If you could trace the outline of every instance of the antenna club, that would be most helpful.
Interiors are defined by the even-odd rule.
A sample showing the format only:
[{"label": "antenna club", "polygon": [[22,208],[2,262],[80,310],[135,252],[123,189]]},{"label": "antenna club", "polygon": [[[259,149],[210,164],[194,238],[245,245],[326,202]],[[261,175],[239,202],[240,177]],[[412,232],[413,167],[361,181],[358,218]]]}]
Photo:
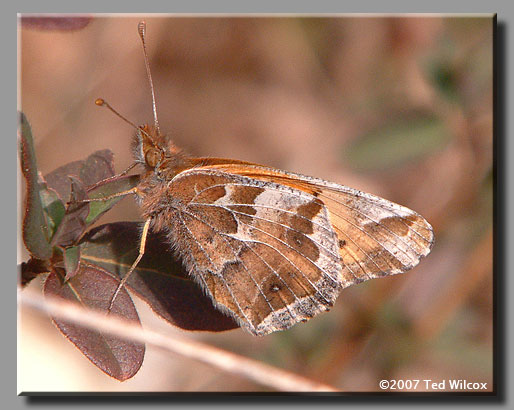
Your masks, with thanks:
[{"label": "antenna club", "polygon": [[146,23],[143,19],[143,21],[140,21],[138,25],[138,31],[141,38],[144,39],[146,31]]},{"label": "antenna club", "polygon": [[98,106],[102,106],[106,105],[106,103],[104,99],[100,98],[99,98],[95,100],[95,104]]}]

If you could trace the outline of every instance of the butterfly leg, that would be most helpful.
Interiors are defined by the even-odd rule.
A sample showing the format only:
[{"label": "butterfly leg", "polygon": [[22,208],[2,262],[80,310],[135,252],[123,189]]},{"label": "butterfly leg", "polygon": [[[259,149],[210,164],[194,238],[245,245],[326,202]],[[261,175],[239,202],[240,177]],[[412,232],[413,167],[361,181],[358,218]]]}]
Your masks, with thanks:
[{"label": "butterfly leg", "polygon": [[97,198],[92,198],[76,201],[76,203],[94,202],[105,201],[115,198],[125,196],[131,194],[135,194],[137,191],[137,187],[134,187],[134,188],[103,197]]},{"label": "butterfly leg", "polygon": [[151,219],[147,219],[143,228],[140,244],[139,254],[137,258],[132,265],[129,270],[126,274],[121,280],[112,297],[110,303],[108,310],[110,312],[114,304],[116,298],[119,293],[124,286],[130,275],[134,270],[140,261],[144,254],[145,250],[146,241]]},{"label": "butterfly leg", "polygon": [[91,190],[102,184],[121,177],[125,175],[131,170],[139,163],[135,162],[134,162],[126,169],[120,173],[104,179],[99,181],[96,183],[92,185],[87,187],[89,191],[90,190]]}]

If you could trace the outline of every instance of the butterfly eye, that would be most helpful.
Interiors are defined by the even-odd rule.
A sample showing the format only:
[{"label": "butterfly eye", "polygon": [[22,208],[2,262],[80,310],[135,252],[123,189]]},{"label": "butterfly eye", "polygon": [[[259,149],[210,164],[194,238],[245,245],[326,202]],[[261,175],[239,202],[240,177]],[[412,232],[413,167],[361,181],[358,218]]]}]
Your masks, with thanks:
[{"label": "butterfly eye", "polygon": [[155,149],[150,149],[146,152],[145,156],[145,160],[148,166],[155,168],[158,164],[160,162],[161,156],[159,151]]}]

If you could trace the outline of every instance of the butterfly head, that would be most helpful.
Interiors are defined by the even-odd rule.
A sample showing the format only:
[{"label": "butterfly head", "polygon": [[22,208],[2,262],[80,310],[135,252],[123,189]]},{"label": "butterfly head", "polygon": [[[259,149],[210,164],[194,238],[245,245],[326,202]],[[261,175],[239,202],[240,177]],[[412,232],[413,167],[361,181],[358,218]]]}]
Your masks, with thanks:
[{"label": "butterfly head", "polygon": [[190,167],[188,156],[173,143],[170,138],[165,135],[161,134],[158,128],[154,126],[145,125],[137,128],[133,144],[133,149],[135,160],[139,163],[145,166],[148,172],[152,174],[159,179],[164,180],[170,180],[179,172]]},{"label": "butterfly head", "polygon": [[135,135],[134,144],[134,154],[136,161],[151,169],[157,168],[162,162],[166,154],[166,149],[161,140],[160,134],[156,128],[148,125],[145,125],[138,128]]}]

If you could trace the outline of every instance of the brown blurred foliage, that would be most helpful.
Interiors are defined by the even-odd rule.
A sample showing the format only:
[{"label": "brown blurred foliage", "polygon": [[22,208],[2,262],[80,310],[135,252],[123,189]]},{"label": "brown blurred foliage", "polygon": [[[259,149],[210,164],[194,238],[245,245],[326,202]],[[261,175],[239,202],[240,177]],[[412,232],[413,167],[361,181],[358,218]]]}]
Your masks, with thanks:
[{"label": "brown blurred foliage", "polygon": [[[172,134],[176,143],[194,155],[238,158],[311,175],[371,192],[414,209],[432,222],[437,240],[431,255],[411,272],[366,283],[344,290],[332,311],[287,331],[258,339],[239,330],[218,334],[186,334],[238,353],[243,354],[336,386],[345,391],[378,391],[380,379],[430,379],[437,381],[455,378],[488,383],[492,389],[492,276],[492,123],[492,52],[493,19],[488,17],[459,18],[417,17],[267,18],[146,18],[149,55],[155,83],[161,129]],[[122,18],[94,18],[81,31],[49,31],[32,27],[20,28],[20,105],[32,126],[40,170],[45,174],[71,160],[83,159],[96,150],[110,148],[115,154],[115,163],[119,172],[131,163],[130,138],[133,130],[109,112],[94,105],[95,98],[102,97],[137,125],[152,121],[152,107],[137,30],[138,17]],[[121,385],[105,383],[105,376],[86,369],[81,382],[84,390],[263,390],[259,386],[176,357],[152,356],[150,350],[141,371],[134,379]],[[137,207],[129,198],[106,215],[100,222],[139,220]],[[65,389],[57,378],[54,385]]]}]

